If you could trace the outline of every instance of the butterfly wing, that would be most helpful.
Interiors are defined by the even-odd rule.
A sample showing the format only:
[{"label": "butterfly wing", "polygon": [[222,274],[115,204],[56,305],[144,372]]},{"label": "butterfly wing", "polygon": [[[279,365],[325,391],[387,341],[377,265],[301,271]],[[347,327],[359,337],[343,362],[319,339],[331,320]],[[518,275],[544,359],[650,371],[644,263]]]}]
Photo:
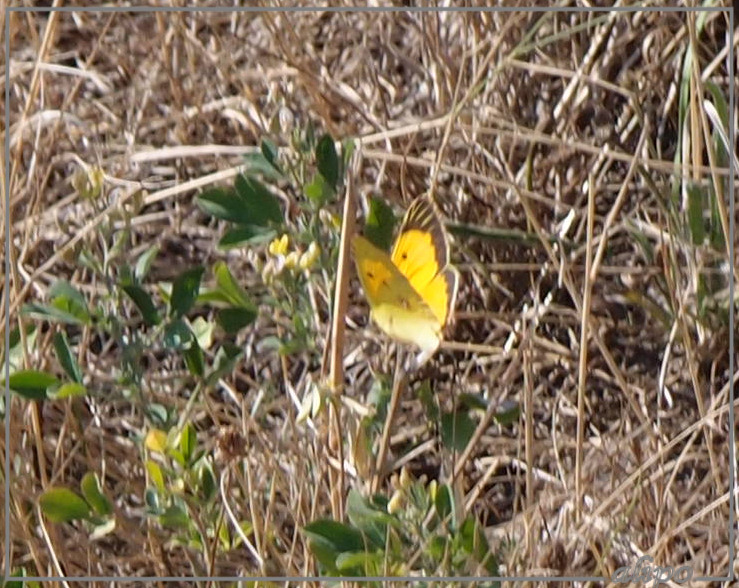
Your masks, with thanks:
[{"label": "butterfly wing", "polygon": [[445,324],[455,300],[458,282],[458,274],[448,263],[449,251],[446,233],[434,203],[428,195],[416,199],[409,208],[405,216],[397,239],[393,249],[391,259],[400,272],[405,276],[415,290],[428,305],[441,326]]},{"label": "butterfly wing", "polygon": [[434,351],[441,341],[441,327],[433,311],[423,300],[407,279],[394,264],[388,254],[373,245],[366,239],[360,236],[355,236],[352,243],[357,270],[371,308],[373,319],[384,332],[399,341],[416,345],[425,351]]}]

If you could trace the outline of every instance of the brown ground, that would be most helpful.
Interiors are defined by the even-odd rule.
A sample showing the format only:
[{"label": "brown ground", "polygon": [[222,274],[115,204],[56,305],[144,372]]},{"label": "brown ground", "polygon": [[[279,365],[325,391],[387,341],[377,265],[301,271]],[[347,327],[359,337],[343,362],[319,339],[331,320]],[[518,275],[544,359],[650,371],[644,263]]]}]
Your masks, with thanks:
[{"label": "brown ground", "polygon": [[[572,12],[562,13],[120,13],[16,13],[11,16],[10,133],[11,328],[18,325],[20,304],[44,302],[54,280],[67,278],[93,303],[110,304],[110,286],[79,262],[82,252],[101,259],[127,221],[131,230],[116,264],[133,263],[151,243],[161,246],[146,283],[154,286],[199,263],[211,285],[215,260],[223,259],[255,299],[261,300],[264,245],[224,253],[215,248],[227,225],[204,214],[193,199],[201,189],[230,182],[246,151],[266,136],[287,149],[291,129],[313,123],[319,133],[361,141],[357,192],[380,193],[399,211],[430,186],[454,236],[451,255],[463,278],[446,345],[403,391],[388,449],[391,467],[418,446],[407,467],[415,477],[438,478],[445,451],[413,390],[426,377],[444,406],[461,393],[480,394],[496,412],[506,402],[521,406],[521,419],[505,425],[475,413],[482,434],[456,462],[469,509],[483,525],[505,576],[608,576],[646,554],[663,566],[691,565],[695,576],[723,576],[729,572],[729,244],[695,243],[688,228],[688,184],[704,197],[704,224],[715,236],[730,221],[726,160],[714,160],[713,126],[702,101],[729,100],[728,14]],[[87,399],[31,404],[14,396],[9,410],[11,473],[11,568],[32,575],[314,575],[319,573],[300,528],[341,509],[328,411],[298,423],[296,403],[329,373],[331,310],[336,264],[311,274],[310,346],[283,358],[260,341],[289,329],[291,318],[264,306],[256,323],[238,335],[247,356],[197,398],[182,363],[147,349],[141,396],[128,397],[116,378],[123,349],[94,328],[66,329],[89,388]],[[143,436],[154,425],[146,407],[154,402],[173,411],[176,421],[186,412],[227,491],[201,519],[225,517],[225,501],[237,520],[251,520],[261,564],[244,546],[222,551],[211,536],[205,548],[173,545],[173,534],[143,513],[147,480]],[[356,472],[351,445],[360,412],[377,373],[393,375],[395,348],[368,320],[365,296],[351,277],[345,343],[331,352],[345,358],[344,401],[339,417],[348,469],[344,485],[366,494],[371,480]],[[95,471],[116,508],[116,529],[98,540],[90,539],[90,526],[44,521],[36,506],[40,493],[54,485],[78,490],[81,476]],[[24,317],[38,332],[26,342],[24,366],[62,375],[51,340],[60,326]],[[104,198],[86,201],[73,186],[74,174],[93,164],[105,171]],[[285,185],[278,195],[294,232],[303,196]],[[127,304],[106,307],[131,327],[139,317]],[[342,216],[344,191],[327,208]],[[338,227],[322,248],[336,254]],[[223,457],[228,440],[236,444],[234,460]],[[692,69],[684,71],[686,52],[693,55]],[[392,492],[386,477],[379,491]]]}]

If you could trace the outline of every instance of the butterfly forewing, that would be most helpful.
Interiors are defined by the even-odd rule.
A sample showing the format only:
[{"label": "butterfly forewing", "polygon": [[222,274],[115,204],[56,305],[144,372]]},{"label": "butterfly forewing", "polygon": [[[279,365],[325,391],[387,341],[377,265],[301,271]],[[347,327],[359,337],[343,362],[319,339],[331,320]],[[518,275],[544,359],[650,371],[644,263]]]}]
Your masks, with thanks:
[{"label": "butterfly forewing", "polygon": [[[392,251],[392,260],[404,275],[406,275],[415,287],[415,279],[422,285],[429,282],[439,270],[448,264],[448,243],[444,228],[435,205],[428,195],[413,201],[406,214],[400,229],[398,238]],[[432,265],[431,261],[435,262],[435,269]],[[434,271],[429,275],[430,270]]]}]

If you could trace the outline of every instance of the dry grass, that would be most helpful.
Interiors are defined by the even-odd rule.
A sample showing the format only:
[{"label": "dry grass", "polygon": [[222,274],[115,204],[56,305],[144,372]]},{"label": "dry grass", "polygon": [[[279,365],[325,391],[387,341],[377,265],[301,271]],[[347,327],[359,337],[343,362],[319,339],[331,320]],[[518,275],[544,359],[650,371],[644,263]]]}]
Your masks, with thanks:
[{"label": "dry grass", "polygon": [[[198,189],[233,178],[244,154],[266,136],[287,146],[286,116],[300,129],[309,121],[338,139],[353,137],[363,146],[355,182],[360,193],[378,191],[399,209],[431,186],[455,236],[452,254],[463,278],[448,344],[401,395],[387,452],[394,464],[419,447],[407,464],[413,475],[440,478],[439,437],[412,391],[426,377],[443,404],[462,392],[482,394],[492,406],[469,449],[454,460],[466,508],[482,521],[506,575],[609,575],[647,553],[662,565],[691,565],[695,575],[722,576],[729,571],[729,372],[727,299],[731,243],[720,249],[685,241],[685,191],[670,200],[673,183],[683,177],[706,189],[722,173],[720,221],[729,221],[727,170],[708,156],[711,124],[702,112],[709,82],[728,100],[727,14],[709,13],[703,29],[686,13],[378,13],[12,14],[11,18],[10,125],[10,281],[11,327],[17,326],[21,304],[44,300],[53,281],[65,277],[94,302],[107,290],[74,256],[84,249],[101,255],[100,226],[143,188],[143,201],[130,222],[130,263],[153,242],[162,248],[151,272],[151,283],[170,280],[185,267],[225,260],[250,292],[262,288],[257,257],[243,249],[224,254],[215,248],[224,226],[203,214],[193,201]],[[251,520],[256,557],[243,546],[228,552],[171,546],[171,534],[143,514],[147,477],[141,438],[151,426],[143,406],[156,401],[182,415],[193,387],[181,365],[147,353],[145,399],[125,399],[114,378],[123,350],[86,328],[73,335],[90,394],[84,402],[28,403],[14,396],[10,407],[11,455],[11,567],[43,575],[313,575],[318,571],[300,529],[310,521],[342,511],[341,485],[366,492],[369,482],[353,469],[351,447],[361,405],[365,405],[376,372],[393,375],[393,347],[366,320],[366,302],[352,278],[343,354],[345,402],[336,409],[342,436],[329,439],[329,413],[299,425],[291,394],[301,398],[328,374],[332,281],[314,282],[314,349],[283,357],[258,343],[283,328],[286,318],[264,312],[239,338],[247,357],[187,409],[200,441],[212,455],[223,494],[217,498],[240,520]],[[53,524],[40,518],[35,499],[52,484],[77,488],[85,471],[97,472],[116,507],[116,530],[94,542],[84,526]],[[51,344],[57,326],[40,325],[38,336],[25,350],[25,366],[60,373]],[[82,199],[71,183],[76,171],[88,165],[102,166],[107,199],[103,205]],[[686,101],[688,122],[679,128],[680,91],[686,51],[695,56]],[[523,407],[520,422],[503,426],[489,417],[509,400]],[[699,309],[703,279],[710,280],[708,312]],[[340,482],[338,442],[343,439],[342,453],[350,465]],[[282,193],[289,220],[299,193]],[[388,477],[382,478],[379,491],[389,493]],[[330,209],[342,215],[341,198]]]}]

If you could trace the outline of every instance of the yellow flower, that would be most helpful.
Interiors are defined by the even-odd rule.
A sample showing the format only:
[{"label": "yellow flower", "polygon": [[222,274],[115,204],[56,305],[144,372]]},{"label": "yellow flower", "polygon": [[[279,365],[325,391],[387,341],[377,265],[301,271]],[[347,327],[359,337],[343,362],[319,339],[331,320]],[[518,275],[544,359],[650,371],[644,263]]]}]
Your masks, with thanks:
[{"label": "yellow flower", "polygon": [[285,261],[285,266],[289,269],[293,269],[298,266],[300,255],[298,251],[292,251],[286,256]]},{"label": "yellow flower", "polygon": [[306,252],[300,256],[299,265],[300,269],[305,270],[311,267],[315,263],[318,258],[320,254],[320,248],[314,240],[309,246]]},{"label": "yellow flower", "polygon": [[387,510],[389,514],[394,514],[401,510],[405,505],[406,500],[404,495],[402,491],[396,490],[393,494],[390,500],[387,505]]},{"label": "yellow flower", "polygon": [[286,255],[287,252],[289,239],[287,234],[283,234],[279,239],[275,239],[269,244],[268,249],[269,253],[275,256],[282,255]]}]

